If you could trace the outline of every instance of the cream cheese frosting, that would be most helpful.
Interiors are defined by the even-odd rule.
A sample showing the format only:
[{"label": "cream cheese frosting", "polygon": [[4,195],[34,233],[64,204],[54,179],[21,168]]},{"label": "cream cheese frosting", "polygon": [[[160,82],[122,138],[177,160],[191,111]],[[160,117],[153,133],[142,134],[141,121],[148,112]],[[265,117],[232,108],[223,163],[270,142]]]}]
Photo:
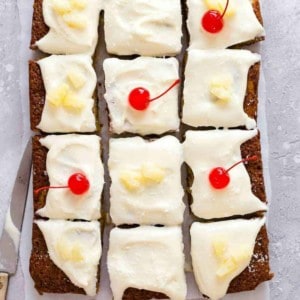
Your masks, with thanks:
[{"label": "cream cheese frosting", "polygon": [[240,219],[208,223],[200,223],[196,222],[191,225],[191,252],[193,268],[196,281],[201,292],[213,300],[221,299],[225,295],[232,280],[236,277],[249,265],[254,249],[256,238],[261,228],[265,223],[265,218],[257,219],[248,220]]},{"label": "cream cheese frosting", "polygon": [[189,13],[187,23],[188,29],[190,36],[190,49],[223,49],[233,45],[249,41],[264,35],[264,30],[257,18],[252,7],[252,0],[229,0],[229,10],[227,10],[232,12],[224,15],[224,27],[220,32],[213,34],[206,32],[201,25],[201,21],[204,14],[210,9],[216,9],[213,4],[216,2],[221,4],[223,8],[227,0],[187,0],[187,4]]},{"label": "cream cheese frosting", "polygon": [[68,182],[69,177],[75,173],[81,173],[85,175],[89,181],[90,187],[88,191],[82,195],[75,195],[68,189],[49,189],[46,199],[46,205],[37,211],[40,216],[55,219],[73,219],[94,220],[100,218],[100,203],[101,195],[104,183],[104,174],[100,151],[100,137],[93,135],[81,135],[71,134],[69,135],[62,135],[58,136],[52,135],[40,139],[40,143],[49,150],[47,154],[46,164],[46,168],[50,183],[50,186],[66,186]]},{"label": "cream cheese frosting", "polygon": [[[46,93],[46,99],[40,123],[37,127],[41,130],[48,133],[59,132],[94,132],[96,128],[95,116],[93,110],[95,100],[92,98],[96,87],[97,80],[95,72],[92,66],[92,60],[90,56],[86,55],[71,55],[63,56],[53,55],[38,61],[41,71]],[[71,102],[67,105],[63,103],[53,103],[53,98],[58,99],[67,99]],[[80,103],[80,107],[75,107],[79,105]]]},{"label": "cream cheese frosting", "polygon": [[185,300],[187,290],[184,271],[184,259],[181,227],[162,227],[142,226],[131,229],[122,229],[116,228],[111,231],[108,254],[108,268],[114,300],[121,300],[124,292],[128,287],[142,289],[163,293],[173,300]]},{"label": "cream cheese frosting", "polygon": [[146,141],[139,137],[111,139],[108,166],[112,182],[110,191],[111,195],[110,203],[111,205],[110,212],[113,222],[118,225],[125,224],[153,224],[176,225],[181,224],[183,220],[184,207],[183,198],[184,192],[181,183],[181,174],[180,170],[183,162],[183,154],[182,147],[178,140],[172,136],[167,136],[153,141]]},{"label": "cream cheese frosting", "polygon": [[35,222],[41,231],[45,239],[49,255],[54,264],[64,272],[73,284],[81,288],[83,288],[87,295],[91,296],[95,296],[97,291],[97,277],[99,264],[102,251],[100,227],[100,223],[96,221],[88,222],[73,222],[62,220],[54,220],[42,221],[40,220]]},{"label": "cream cheese frosting", "polygon": [[43,0],[43,16],[45,22],[49,28],[49,32],[36,43],[37,46],[41,51],[52,54],[74,54],[85,53],[91,55],[94,53],[98,38],[98,34],[99,18],[102,7],[102,0]]},{"label": "cream cheese frosting", "polygon": [[252,53],[246,50],[189,50],[185,74],[183,116],[182,121],[186,124],[196,127],[203,126],[223,127],[228,128],[232,127],[245,126],[248,130],[256,127],[256,121],[248,116],[245,112],[243,107],[247,86],[249,68],[256,63],[260,61],[260,55]]},{"label": "cream cheese frosting", "polygon": [[186,139],[183,145],[184,153],[184,159],[191,169],[193,173],[194,179],[191,189],[193,198],[193,202],[191,207],[194,214],[198,217],[206,219],[221,218],[237,215],[244,215],[255,212],[268,210],[266,204],[262,202],[252,193],[250,177],[244,165],[240,164],[230,171],[230,183],[226,188],[218,190],[212,187],[209,181],[209,174],[211,170],[217,167],[229,168],[234,164],[242,160],[240,145],[257,135],[257,130],[246,131],[240,130],[211,130],[209,131],[188,131],[186,134]]},{"label": "cream cheese frosting", "polygon": [[115,58],[106,59],[103,64],[105,75],[105,81],[106,93],[104,96],[108,104],[111,123],[111,130],[115,133],[119,134],[123,132],[139,133],[143,135],[150,134],[161,134],[168,131],[174,131],[179,129],[178,102],[178,86],[172,89],[162,97],[155,101],[151,102],[148,108],[143,111],[138,111],[129,106],[128,97],[130,93],[134,88],[143,87],[149,91],[151,97],[156,97],[166,90],[179,78],[178,69],[179,68],[177,59],[173,58],[164,59],[145,57],[140,57],[133,60],[122,60]]},{"label": "cream cheese frosting", "polygon": [[108,52],[119,55],[130,55],[137,54],[147,56],[169,56],[178,54],[181,50],[181,41],[182,33],[181,29],[182,23],[181,9],[180,0],[163,0],[165,1],[155,0],[150,1],[144,0],[107,0],[104,5],[105,14],[104,26],[106,43]]}]

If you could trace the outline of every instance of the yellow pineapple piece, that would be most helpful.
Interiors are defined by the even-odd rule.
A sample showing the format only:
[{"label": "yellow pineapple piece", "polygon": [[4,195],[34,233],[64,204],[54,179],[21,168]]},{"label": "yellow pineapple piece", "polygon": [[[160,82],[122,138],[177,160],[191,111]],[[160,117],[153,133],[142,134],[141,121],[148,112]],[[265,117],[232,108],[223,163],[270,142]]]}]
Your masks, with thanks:
[{"label": "yellow pineapple piece", "polygon": [[63,240],[62,240],[57,243],[57,251],[59,255],[62,259],[66,261],[79,262],[83,261],[83,257],[81,247],[77,244],[73,244],[73,245],[69,242],[67,242]]},{"label": "yellow pineapple piece", "polygon": [[64,100],[62,104],[65,108],[69,109],[82,110],[80,109],[84,108],[85,104],[84,102],[79,100],[74,94],[69,93],[69,94]]},{"label": "yellow pineapple piece", "polygon": [[227,245],[228,247],[226,240],[222,238],[218,238],[213,241],[213,246],[215,254],[219,260],[223,260],[223,259],[225,255],[227,250]]},{"label": "yellow pineapple piece", "polygon": [[79,262],[83,261],[84,257],[83,259],[82,251],[81,247],[78,245],[74,245],[76,246],[72,246],[74,247],[72,248],[70,257],[73,262]]},{"label": "yellow pineapple piece", "polygon": [[230,101],[232,97],[232,86],[233,82],[231,77],[228,76],[224,77],[221,77],[213,79],[210,83],[210,92],[218,102],[218,103],[222,103],[224,104]]},{"label": "yellow pineapple piece", "polygon": [[82,109],[85,105],[86,104],[82,101],[81,101],[72,93],[70,87],[65,83],[60,84],[57,88],[50,92],[47,98],[50,104],[51,104],[56,107],[64,107],[68,109],[74,109],[78,110]]},{"label": "yellow pineapple piece", "polygon": [[71,12],[72,8],[72,7],[69,1],[67,0],[52,0],[52,6],[54,11],[59,15],[63,15],[68,13]]},{"label": "yellow pineapple piece", "polygon": [[86,79],[84,75],[82,73],[75,70],[71,70],[67,75],[67,77],[72,86],[77,90],[82,88],[86,83]]},{"label": "yellow pineapple piece", "polygon": [[223,245],[223,244],[218,241],[216,245],[215,252],[217,248],[218,254],[218,258],[222,259],[220,266],[217,271],[217,275],[219,278],[223,278],[228,275],[237,270],[237,268],[251,258],[252,252],[250,248],[245,245],[241,245],[234,249],[234,251],[229,251],[225,248],[224,250]]},{"label": "yellow pineapple piece", "polygon": [[87,24],[87,21],[85,16],[79,14],[71,13],[70,14],[66,14],[62,17],[65,23],[70,27],[74,29],[82,30],[86,28]]},{"label": "yellow pineapple piece", "polygon": [[145,183],[161,183],[165,177],[165,171],[161,168],[158,166],[154,164],[147,163],[142,165],[141,172],[144,179]]},{"label": "yellow pineapple piece", "polygon": [[[227,0],[204,0],[204,1],[206,5],[209,10],[216,10],[222,13],[224,12],[226,5]],[[225,16],[227,17],[231,17],[235,15],[236,11],[235,6],[234,8],[230,0]]]},{"label": "yellow pineapple piece", "polygon": [[125,171],[121,172],[120,176],[120,180],[123,185],[128,191],[133,192],[134,192],[140,189],[142,185],[143,181],[143,179],[140,172],[138,171],[131,170],[129,171]]},{"label": "yellow pineapple piece", "polygon": [[87,4],[87,0],[70,0],[70,2],[73,8],[80,10],[82,10],[86,8]]},{"label": "yellow pineapple piece", "polygon": [[63,83],[60,85],[55,89],[49,92],[47,99],[51,104],[55,106],[59,106],[63,104],[70,91],[70,89],[68,85],[64,83]]},{"label": "yellow pineapple piece", "polygon": [[252,255],[252,252],[250,248],[244,245],[241,245],[236,249],[232,255],[233,260],[238,264],[243,263],[245,261],[250,259]]},{"label": "yellow pineapple piece", "polygon": [[229,257],[223,261],[218,269],[216,274],[219,278],[223,278],[231,274],[237,269],[238,265],[232,257]]}]

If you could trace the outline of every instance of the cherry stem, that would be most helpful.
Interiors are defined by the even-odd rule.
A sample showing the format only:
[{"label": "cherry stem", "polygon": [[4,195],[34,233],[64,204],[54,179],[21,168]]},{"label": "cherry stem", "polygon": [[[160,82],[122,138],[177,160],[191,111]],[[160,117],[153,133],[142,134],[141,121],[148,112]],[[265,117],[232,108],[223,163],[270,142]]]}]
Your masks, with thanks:
[{"label": "cherry stem", "polygon": [[39,188],[35,190],[34,191],[34,192],[36,195],[40,193],[40,192],[44,190],[55,189],[62,189],[69,188],[69,186],[45,186],[40,188]]},{"label": "cherry stem", "polygon": [[173,88],[180,83],[180,79],[177,79],[168,89],[158,96],[149,100],[149,101],[153,101],[158,99],[165,95],[167,93]]},{"label": "cherry stem", "polygon": [[249,161],[253,161],[258,159],[256,155],[249,157],[242,160],[236,163],[226,170],[226,174],[227,173],[232,169],[238,165],[242,163],[248,162]]},{"label": "cherry stem", "polygon": [[229,5],[229,0],[227,0],[225,8],[221,16],[221,20],[223,18],[226,13],[227,10]]}]

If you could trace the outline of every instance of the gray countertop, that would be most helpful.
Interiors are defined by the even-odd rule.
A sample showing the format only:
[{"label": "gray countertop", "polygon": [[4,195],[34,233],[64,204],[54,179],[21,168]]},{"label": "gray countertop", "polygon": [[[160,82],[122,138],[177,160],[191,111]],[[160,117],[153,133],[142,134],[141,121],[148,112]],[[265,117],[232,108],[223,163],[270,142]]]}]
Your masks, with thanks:
[{"label": "gray countertop", "polygon": [[267,95],[266,111],[267,117],[269,145],[269,164],[272,190],[272,194],[269,215],[269,231],[271,243],[270,247],[273,271],[277,274],[271,283],[271,299],[290,300],[299,299],[300,287],[299,283],[300,277],[300,174],[300,56],[300,12],[299,1],[295,0],[284,1],[276,0],[264,0],[263,5],[265,27],[267,31],[267,38],[262,47],[263,67],[266,81]]},{"label": "gray countertop", "polygon": [[[278,0],[261,0],[267,37],[261,47],[262,61],[267,92],[266,103],[266,114],[268,130],[269,150],[267,158],[269,162],[269,171],[272,189],[271,202],[269,213],[269,226],[271,262],[275,276],[271,284],[271,300],[290,300],[299,299],[300,289],[300,195],[300,58],[300,5],[299,0],[282,1]],[[29,116],[28,109],[28,97],[26,91],[26,85],[19,89],[19,82],[26,82],[27,71],[26,60],[31,54],[23,42],[27,43],[31,24],[22,24],[19,15],[19,10],[31,12],[30,1],[18,0],[0,0],[0,9],[0,123],[0,227],[2,228],[12,186],[23,148],[30,134],[28,118],[22,116]],[[22,299],[22,292],[15,291],[13,296],[9,295],[11,300]],[[17,282],[22,276],[22,272],[19,267],[16,277],[12,280]]]}]

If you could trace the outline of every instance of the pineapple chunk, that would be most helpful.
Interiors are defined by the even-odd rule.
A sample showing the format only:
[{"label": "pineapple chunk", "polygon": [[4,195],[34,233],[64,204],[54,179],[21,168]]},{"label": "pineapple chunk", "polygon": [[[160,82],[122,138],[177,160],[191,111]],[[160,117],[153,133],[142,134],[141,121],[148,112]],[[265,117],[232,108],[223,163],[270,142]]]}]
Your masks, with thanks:
[{"label": "pineapple chunk", "polygon": [[75,262],[79,262],[83,261],[83,257],[81,248],[78,244],[70,245],[72,244],[63,240],[62,240],[57,243],[57,251],[59,255],[63,260],[68,261]]},{"label": "pineapple chunk", "polygon": [[80,89],[84,86],[86,82],[86,78],[85,77],[82,73],[75,70],[71,70],[67,75],[67,77],[69,81],[75,89],[79,90]]},{"label": "pineapple chunk", "polygon": [[70,91],[70,89],[68,85],[64,83],[63,83],[55,89],[50,92],[47,98],[47,99],[51,104],[55,106],[59,106],[64,102]]},{"label": "pineapple chunk", "polygon": [[71,13],[73,14],[66,14],[62,17],[65,23],[70,27],[74,29],[82,30],[86,28],[87,24],[87,22],[86,17],[79,14]]},{"label": "pineapple chunk", "polygon": [[76,245],[72,248],[70,257],[73,262],[79,262],[83,261],[84,258],[83,257],[81,247],[77,245]]},{"label": "pineapple chunk", "polygon": [[87,0],[70,0],[70,2],[73,8],[80,10],[82,10],[86,8],[87,4]]},{"label": "pineapple chunk", "polygon": [[226,243],[225,239],[220,238],[213,240],[213,246],[215,254],[219,260],[223,260],[224,257],[226,253],[227,249],[227,241]]},{"label": "pineapple chunk", "polygon": [[165,176],[165,171],[161,168],[153,164],[147,163],[142,165],[141,172],[144,179],[145,183],[157,183],[157,184],[162,182]]},{"label": "pineapple chunk", "polygon": [[244,245],[242,245],[235,250],[232,256],[233,260],[238,264],[243,263],[245,261],[250,259],[252,255],[252,252],[250,248]]},{"label": "pineapple chunk", "polygon": [[239,266],[240,265],[245,262],[251,258],[252,252],[250,248],[244,245],[242,245],[238,247],[233,251],[228,251],[227,248],[227,244],[224,249],[224,244],[218,240],[214,245],[216,254],[219,259],[222,260],[220,266],[217,271],[217,275],[219,278],[223,278],[235,271]]},{"label": "pineapple chunk", "polygon": [[68,13],[72,10],[72,6],[71,6],[69,1],[67,0],[52,0],[52,7],[56,14],[61,15],[61,16]]},{"label": "pineapple chunk", "polygon": [[223,278],[229,275],[235,271],[237,269],[238,265],[232,257],[228,257],[230,258],[224,260],[221,264],[217,271],[216,275],[220,278]]},{"label": "pineapple chunk", "polygon": [[123,171],[120,175],[120,180],[123,185],[128,191],[133,192],[134,192],[140,189],[142,185],[143,179],[140,172],[136,171]]},{"label": "pineapple chunk", "polygon": [[85,106],[84,102],[79,100],[75,95],[70,93],[64,100],[62,104],[65,108],[71,109],[80,110]]},{"label": "pineapple chunk", "polygon": [[56,107],[58,107],[62,106],[68,109],[74,109],[78,110],[83,108],[86,104],[82,101],[79,101],[77,97],[72,93],[71,92],[70,88],[67,84],[63,83],[58,87],[58,88],[50,92],[47,98],[50,104],[51,104]]},{"label": "pineapple chunk", "polygon": [[[206,5],[209,10],[216,10],[222,13],[225,9],[227,0],[204,0]],[[230,17],[234,16],[236,12],[236,10],[233,6],[231,1],[230,0],[225,16]]]},{"label": "pineapple chunk", "polygon": [[233,85],[232,78],[228,76],[226,77],[222,77],[213,79],[210,83],[210,92],[218,102],[219,103],[225,103],[229,102],[232,97],[232,83]]}]

